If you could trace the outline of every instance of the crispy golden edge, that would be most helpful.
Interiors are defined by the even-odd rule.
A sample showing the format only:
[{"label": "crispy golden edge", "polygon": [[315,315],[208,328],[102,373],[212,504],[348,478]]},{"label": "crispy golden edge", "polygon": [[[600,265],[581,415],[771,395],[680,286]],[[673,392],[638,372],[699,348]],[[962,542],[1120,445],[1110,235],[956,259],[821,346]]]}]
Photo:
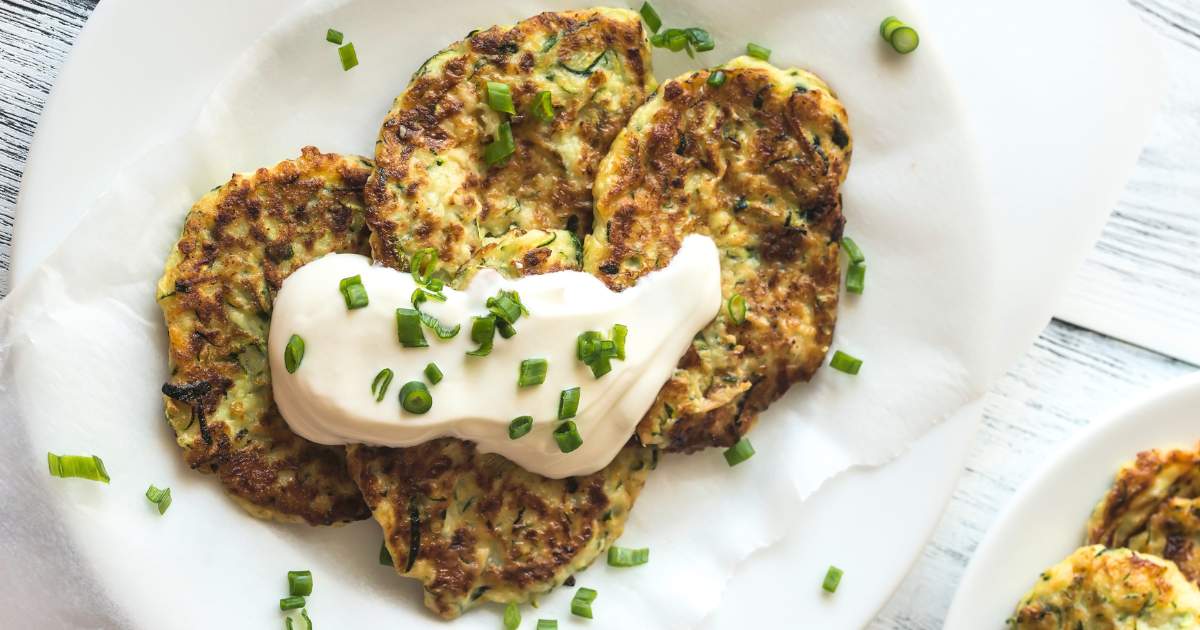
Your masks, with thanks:
[{"label": "crispy golden edge", "polygon": [[324,526],[368,517],[369,513],[345,468],[344,448],[313,444],[292,433],[273,404],[265,349],[272,301],[284,278],[303,263],[330,252],[368,253],[361,189],[372,165],[363,158],[322,153],[314,147],[304,147],[299,158],[246,174],[235,174],[229,182],[205,194],[191,209],[159,282],[156,296],[168,328],[170,377],[163,388],[166,416],[191,468],[218,476],[229,495],[256,517]]}]

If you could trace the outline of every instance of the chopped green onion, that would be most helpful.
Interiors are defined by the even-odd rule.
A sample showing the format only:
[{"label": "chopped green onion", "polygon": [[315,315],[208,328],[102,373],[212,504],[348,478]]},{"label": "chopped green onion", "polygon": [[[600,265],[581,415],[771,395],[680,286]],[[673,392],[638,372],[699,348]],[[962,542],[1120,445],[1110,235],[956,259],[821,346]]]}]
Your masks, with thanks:
[{"label": "chopped green onion", "polygon": [[452,327],[448,327],[440,322],[436,317],[424,312],[418,311],[420,321],[427,327],[434,331],[435,335],[440,339],[449,339],[457,336],[461,329],[461,325],[457,324]]},{"label": "chopped green onion", "polygon": [[383,368],[374,378],[371,385],[371,392],[376,398],[377,403],[382,401],[393,379],[394,375],[393,371],[389,368]]},{"label": "chopped green onion", "polygon": [[[427,286],[434,280],[433,275],[435,271],[438,260],[438,256],[437,252],[433,247],[423,248],[412,254],[409,260],[409,264],[410,272],[415,283],[420,286]],[[436,289],[431,289],[435,291],[440,290],[440,286]]]},{"label": "chopped green onion", "polygon": [[746,321],[747,307],[745,299],[741,294],[736,293],[729,298],[727,309],[729,315],[733,322],[740,325]]},{"label": "chopped green onion", "polygon": [[537,359],[527,359],[522,361],[519,367],[518,387],[523,387],[544,384],[548,368],[548,363],[546,359],[539,358]]},{"label": "chopped green onion", "polygon": [[514,602],[508,602],[503,615],[503,623],[505,630],[517,630],[520,624],[521,616],[518,605]]},{"label": "chopped green onion", "polygon": [[649,548],[625,548],[614,546],[609,548],[607,555],[607,562],[609,566],[620,567],[631,567],[648,563],[649,553]]},{"label": "chopped green onion", "polygon": [[880,35],[884,40],[888,40],[896,28],[903,26],[903,22],[894,16],[887,16],[880,24]]},{"label": "chopped green onion", "polygon": [[503,339],[507,339],[512,337],[516,334],[516,330],[511,324],[504,320],[496,317],[495,322],[497,331]]},{"label": "chopped green onion", "polygon": [[863,361],[839,350],[835,352],[830,364],[833,368],[848,374],[855,375],[859,373]]},{"label": "chopped green onion", "polygon": [[346,306],[348,310],[352,310],[362,308],[368,305],[369,301],[365,288],[362,284],[360,275],[355,275],[341,280],[339,284],[339,289],[343,295]]},{"label": "chopped green onion", "polygon": [[848,292],[858,294],[862,294],[864,289],[866,264],[852,263],[849,267],[847,272],[846,287]]},{"label": "chopped green onion", "polygon": [[511,440],[517,439],[529,433],[532,429],[533,419],[530,415],[515,417],[510,423],[508,433]]},{"label": "chopped green onion", "polygon": [[547,91],[539,91],[535,97],[531,106],[532,115],[540,120],[548,123],[553,121],[555,114],[553,105],[551,92]]},{"label": "chopped green onion", "polygon": [[437,385],[443,378],[443,373],[437,365],[431,362],[424,369],[424,374],[431,384]]},{"label": "chopped green onion", "polygon": [[58,455],[48,452],[47,455],[50,474],[55,477],[66,478],[81,478],[106,483],[110,483],[110,478],[106,471],[102,460],[97,456],[90,456]]},{"label": "chopped green onion", "polygon": [[305,601],[303,597],[299,596],[291,596],[289,597],[280,599],[279,604],[280,610],[292,610],[304,607]]},{"label": "chopped green onion", "polygon": [[625,347],[625,343],[628,331],[628,327],[622,324],[615,324],[612,329],[612,338],[616,351],[615,358],[624,361],[626,357]]},{"label": "chopped green onion", "polygon": [[823,581],[822,586],[823,590],[830,593],[836,592],[843,574],[843,570],[835,566],[831,565],[828,569]]},{"label": "chopped green onion", "polygon": [[486,301],[486,305],[490,312],[494,314],[499,318],[511,324],[515,323],[523,313],[528,313],[523,305],[517,292],[501,290],[495,297],[490,298]]},{"label": "chopped green onion", "polygon": [[706,30],[697,27],[685,28],[685,32],[692,47],[698,52],[706,52],[715,48],[715,43],[711,36]]},{"label": "chopped green onion", "polygon": [[471,340],[480,345],[476,350],[467,352],[466,355],[482,357],[488,356],[493,348],[496,325],[496,319],[494,315],[490,315],[481,317],[477,316],[473,318],[471,332]]},{"label": "chopped green onion", "polygon": [[559,425],[554,429],[553,434],[561,452],[565,453],[569,453],[575,450],[583,444],[583,440],[574,421],[568,420]]},{"label": "chopped green onion", "polygon": [[164,514],[171,504],[171,493],[170,488],[160,489],[151,484],[146,491],[145,496],[151,502],[157,505],[158,511],[160,515]]},{"label": "chopped green onion", "polygon": [[284,355],[285,367],[288,373],[293,373],[299,368],[305,352],[305,342],[300,336],[293,334],[290,338],[285,347]]},{"label": "chopped green onion", "polygon": [[746,51],[749,56],[765,61],[768,61],[771,53],[770,49],[755,43],[748,43],[746,47]]},{"label": "chopped green onion", "polygon": [[510,122],[506,120],[499,125],[493,142],[487,145],[484,152],[485,163],[489,166],[494,166],[502,162],[515,152],[515,142],[513,138]]},{"label": "chopped green onion", "polygon": [[721,70],[716,70],[711,72],[707,80],[707,85],[714,87],[720,87],[725,83],[727,78],[725,72]]},{"label": "chopped green onion", "polygon": [[313,587],[313,581],[311,571],[305,570],[303,571],[288,571],[287,575],[289,587],[289,594],[292,596],[306,596],[311,595]]},{"label": "chopped green onion", "polygon": [[344,38],[343,33],[332,28],[327,29],[326,41],[334,44],[341,45]]},{"label": "chopped green onion", "polygon": [[347,71],[358,65],[358,60],[353,43],[348,43],[338,48],[338,52],[342,67],[344,71]]},{"label": "chopped green onion", "polygon": [[590,619],[594,618],[591,608],[592,602],[596,599],[598,592],[593,589],[581,587],[574,596],[571,602],[571,612],[574,615]]},{"label": "chopped green onion", "polygon": [[591,360],[591,358],[598,348],[599,341],[603,339],[602,334],[596,331],[588,331],[580,334],[577,338],[577,359],[587,363]]},{"label": "chopped green onion", "polygon": [[849,237],[843,237],[841,241],[841,245],[851,263],[861,263],[865,262],[865,256],[860,248],[854,240]]},{"label": "chopped green onion", "polygon": [[[306,607],[300,610],[300,615],[305,624],[303,630],[313,630],[313,624],[307,613]],[[285,618],[285,626],[286,630],[295,630],[293,619],[291,616]]]},{"label": "chopped green onion", "polygon": [[749,459],[756,453],[748,438],[742,437],[732,446],[724,451],[724,457],[730,467],[735,466]]},{"label": "chopped green onion", "polygon": [[379,554],[379,564],[386,566],[393,566],[393,562],[392,557],[386,545],[386,541],[382,541]]},{"label": "chopped green onion", "polygon": [[436,291],[432,291],[424,287],[419,287],[415,288],[410,298],[413,307],[419,309],[419,305],[431,299],[440,302],[445,302],[446,298],[444,294]]},{"label": "chopped green onion", "polygon": [[413,309],[396,308],[396,319],[398,339],[402,346],[413,348],[428,347],[428,343],[422,331],[422,324],[419,312]]},{"label": "chopped green onion", "polygon": [[410,413],[417,414],[424,414],[432,407],[432,397],[425,384],[419,381],[410,381],[403,386],[400,391],[399,396],[402,408]]},{"label": "chopped green onion", "polygon": [[651,6],[649,2],[644,2],[640,10],[641,16],[652,33],[657,33],[662,25],[662,21],[655,9]]},{"label": "chopped green onion", "polygon": [[580,398],[580,387],[575,387],[561,391],[558,409],[558,419],[561,420],[572,418],[576,415]]},{"label": "chopped green onion", "polygon": [[901,54],[907,54],[912,52],[918,48],[919,44],[919,35],[916,30],[906,25],[903,25],[893,31],[889,39],[889,42],[894,50]]},{"label": "chopped green onion", "polygon": [[537,623],[536,630],[558,630],[558,625],[557,620],[549,619],[539,619]]},{"label": "chopped green onion", "polygon": [[504,83],[488,81],[486,85],[488,107],[495,111],[510,114],[515,114],[515,110],[512,99],[510,87]]},{"label": "chopped green onion", "polygon": [[704,52],[711,50],[715,47],[715,43],[710,34],[704,29],[696,27],[682,29],[678,28],[670,28],[661,32],[657,32],[649,38],[650,44],[655,47],[668,49],[673,52],[686,51],[689,56],[694,56],[694,51]]}]

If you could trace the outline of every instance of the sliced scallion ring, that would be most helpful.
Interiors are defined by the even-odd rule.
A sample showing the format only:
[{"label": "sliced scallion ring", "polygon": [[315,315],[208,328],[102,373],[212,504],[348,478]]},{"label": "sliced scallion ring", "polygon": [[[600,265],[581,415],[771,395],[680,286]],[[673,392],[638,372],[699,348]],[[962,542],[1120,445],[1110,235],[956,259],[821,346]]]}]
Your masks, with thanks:
[{"label": "sliced scallion ring", "polygon": [[354,45],[352,42],[339,47],[338,52],[342,67],[344,71],[348,71],[359,64]]},{"label": "sliced scallion ring", "polygon": [[377,403],[382,401],[393,379],[394,375],[393,371],[388,368],[383,368],[374,378],[371,385],[371,392],[376,398]]},{"label": "sliced scallion ring", "polygon": [[904,24],[901,20],[894,16],[887,16],[880,24],[880,35],[885,41],[890,39],[891,35],[897,27],[898,28]]},{"label": "sliced scallion ring", "polygon": [[435,317],[422,311],[419,311],[419,319],[424,325],[434,331],[435,335],[440,339],[446,340],[457,336],[461,329],[461,325],[457,324],[451,327],[443,324]]},{"label": "sliced scallion ring", "polygon": [[568,420],[555,427],[553,434],[561,452],[565,453],[569,453],[575,450],[583,444],[583,440],[574,421]]},{"label": "sliced scallion ring", "polygon": [[548,369],[548,363],[546,359],[541,358],[523,360],[519,367],[518,387],[527,387],[537,385],[544,384]]},{"label": "sliced scallion ring", "polygon": [[577,412],[580,399],[580,387],[574,387],[567,389],[561,391],[557,417],[560,421],[575,417]]},{"label": "sliced scallion ring", "polygon": [[432,397],[428,389],[425,384],[419,381],[410,381],[400,388],[399,397],[402,408],[409,413],[418,414],[423,414],[429,411],[432,405]]},{"label": "sliced scallion ring", "polygon": [[893,31],[888,40],[894,50],[901,54],[907,54],[916,50],[919,46],[919,35],[916,30],[909,26],[903,25]]},{"label": "sliced scallion ring", "polygon": [[396,319],[398,339],[402,346],[410,348],[428,347],[428,343],[423,333],[420,314],[417,310],[404,308],[396,308]]},{"label": "sliced scallion ring", "polygon": [[593,618],[591,606],[598,594],[596,590],[584,587],[580,587],[571,602],[571,611],[573,615],[589,619]]},{"label": "sliced scallion ring", "polygon": [[350,277],[344,278],[339,282],[339,289],[343,296],[347,309],[352,310],[359,309],[367,306],[369,303],[368,295],[362,283],[360,275],[355,275]]},{"label": "sliced scallion ring", "polygon": [[156,505],[160,515],[164,514],[171,504],[172,501],[170,488],[159,489],[155,485],[151,484],[146,491],[145,495],[148,500]]},{"label": "sliced scallion ring", "polygon": [[541,121],[548,123],[553,121],[555,114],[552,99],[551,91],[539,91],[536,95],[531,106],[532,115]]},{"label": "sliced scallion ring", "polygon": [[747,307],[745,297],[738,293],[736,293],[729,298],[727,309],[729,315],[732,321],[737,324],[742,324],[746,321]]},{"label": "sliced scallion ring", "polygon": [[749,459],[756,453],[748,438],[742,437],[729,448],[724,451],[724,457],[730,467],[735,466]]},{"label": "sliced scallion ring", "polygon": [[662,25],[662,21],[655,9],[651,6],[649,2],[644,2],[640,10],[641,15],[651,33],[657,33]]},{"label": "sliced scallion ring", "polygon": [[510,423],[508,433],[511,440],[517,439],[527,434],[532,430],[533,420],[532,416],[524,415],[513,419]]},{"label": "sliced scallion ring", "polygon": [[289,595],[294,596],[306,596],[311,595],[313,588],[313,581],[311,571],[307,570],[301,571],[288,571],[287,576],[289,587]]},{"label": "sliced scallion ring", "polygon": [[110,478],[101,459],[97,456],[58,455],[48,452],[47,456],[50,474],[55,477],[66,478],[81,478],[106,483],[110,483]]},{"label": "sliced scallion ring", "polygon": [[865,256],[861,249],[853,239],[849,237],[843,237],[841,241],[841,246],[851,263],[861,263],[865,262]]},{"label": "sliced scallion ring", "polygon": [[521,617],[518,605],[514,602],[508,602],[503,615],[503,623],[505,630],[516,630],[520,627]]},{"label": "sliced scallion ring", "polygon": [[628,332],[628,327],[622,324],[615,324],[612,329],[612,340],[614,343],[616,353],[614,358],[624,361],[626,357],[625,344]]},{"label": "sliced scallion ring", "polygon": [[[433,279],[433,273],[435,272],[438,260],[438,255],[436,249],[431,248],[423,248],[413,253],[409,260],[409,264],[410,272],[415,283],[419,286],[428,286]],[[436,289],[431,289],[435,291],[440,290],[440,286]]]},{"label": "sliced scallion ring", "polygon": [[281,610],[293,610],[302,608],[305,604],[304,598],[300,596],[288,596],[290,597],[280,599],[279,604]]},{"label": "sliced scallion ring", "polygon": [[480,345],[477,349],[466,353],[467,355],[481,357],[488,356],[493,348],[496,325],[496,317],[493,315],[479,317],[479,316],[473,318],[471,330],[471,340]]},{"label": "sliced scallion ring", "polygon": [[822,585],[823,590],[829,593],[834,593],[837,589],[844,572],[836,566],[830,565],[824,578]]},{"label": "sliced scallion ring", "polygon": [[437,385],[443,378],[443,374],[439,367],[434,363],[429,363],[424,369],[424,374],[431,384]]},{"label": "sliced scallion ring", "polygon": [[631,567],[648,563],[649,553],[649,548],[626,548],[614,546],[609,548],[607,555],[607,565],[615,567]]},{"label": "sliced scallion ring", "polygon": [[866,265],[858,263],[852,263],[847,269],[846,287],[848,292],[856,294],[862,294],[864,289]]},{"label": "sliced scallion ring", "polygon": [[722,86],[726,81],[727,77],[724,71],[719,69],[711,72],[706,82],[708,86],[717,87]]},{"label": "sliced scallion ring", "polygon": [[830,366],[839,371],[852,375],[857,375],[864,361],[839,350],[837,350],[831,360]]},{"label": "sliced scallion ring", "polygon": [[746,47],[746,51],[749,56],[765,61],[769,60],[771,53],[770,49],[755,43],[748,43]]},{"label": "sliced scallion ring", "polygon": [[498,128],[494,140],[485,148],[484,155],[485,161],[488,166],[496,166],[504,161],[515,152],[515,143],[512,133],[510,121],[503,121]]},{"label": "sliced scallion ring", "polygon": [[536,630],[558,630],[558,625],[557,620],[551,619],[539,619],[536,626]]},{"label": "sliced scallion ring", "polygon": [[327,29],[326,41],[334,44],[341,45],[344,38],[343,33],[332,28]]},{"label": "sliced scallion ring", "polygon": [[305,350],[305,341],[298,335],[292,334],[285,347],[284,356],[285,368],[288,373],[295,373],[301,364]]},{"label": "sliced scallion ring", "polygon": [[515,111],[510,88],[507,84],[499,82],[488,81],[486,84],[487,100],[488,105],[492,110],[513,115]]}]

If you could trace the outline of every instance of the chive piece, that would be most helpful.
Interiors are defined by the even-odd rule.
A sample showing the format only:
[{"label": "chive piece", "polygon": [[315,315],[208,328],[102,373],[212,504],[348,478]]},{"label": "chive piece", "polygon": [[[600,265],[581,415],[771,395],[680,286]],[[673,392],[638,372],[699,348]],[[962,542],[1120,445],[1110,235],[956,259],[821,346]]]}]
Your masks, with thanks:
[{"label": "chive piece", "polygon": [[[438,255],[436,249],[431,248],[423,248],[412,254],[409,260],[409,264],[410,272],[415,283],[419,286],[428,286],[434,280],[433,275],[435,271],[438,260]],[[441,289],[440,283],[438,288],[430,290],[437,291]]]},{"label": "chive piece", "polygon": [[488,81],[486,83],[487,101],[489,108],[495,111],[510,114],[515,114],[510,87],[506,83]]},{"label": "chive piece", "polygon": [[285,367],[288,373],[295,373],[299,367],[303,358],[305,351],[305,342],[300,336],[293,334],[290,338],[285,347],[284,355]]},{"label": "chive piece", "polygon": [[771,53],[770,49],[755,43],[748,43],[746,47],[746,51],[749,56],[765,61],[768,61]]},{"label": "chive piece", "polygon": [[394,375],[393,371],[389,368],[384,368],[374,378],[371,385],[371,392],[376,398],[377,403],[382,401],[393,379]]},{"label": "chive piece", "polygon": [[822,585],[823,590],[830,593],[836,592],[844,572],[836,566],[830,565],[824,578]]},{"label": "chive piece", "polygon": [[863,361],[839,350],[835,352],[831,360],[830,366],[837,370],[841,371],[848,374],[855,375],[859,373]]},{"label": "chive piece", "polygon": [[443,373],[437,365],[431,362],[424,369],[424,374],[431,384],[437,385],[443,378]]},{"label": "chive piece", "polygon": [[515,152],[515,143],[512,134],[511,125],[509,121],[504,121],[499,125],[493,142],[487,145],[484,152],[485,163],[489,166],[495,166],[504,161]]},{"label": "chive piece", "polygon": [[327,29],[326,41],[338,45],[342,45],[344,38],[343,34],[339,31],[332,28]]},{"label": "chive piece", "polygon": [[111,482],[101,459],[97,456],[90,456],[58,455],[48,452],[47,455],[50,474],[55,477],[66,478],[80,478],[107,483]]},{"label": "chive piece", "polygon": [[841,241],[841,245],[851,263],[861,263],[865,262],[865,256],[861,249],[853,239],[849,237],[843,237]]},{"label": "chive piece", "polygon": [[438,291],[430,290],[424,287],[418,286],[414,290],[410,297],[413,307],[419,309],[419,305],[431,299],[440,302],[446,302],[446,296]]},{"label": "chive piece", "polygon": [[518,605],[514,602],[507,602],[503,616],[503,623],[505,630],[517,630],[520,624],[521,616]]},{"label": "chive piece", "polygon": [[306,596],[311,595],[313,587],[313,581],[311,571],[307,570],[301,571],[288,571],[287,575],[289,587],[289,594],[292,596]]},{"label": "chive piece", "polygon": [[704,29],[696,27],[684,29],[691,46],[698,52],[706,52],[715,48],[715,42],[709,33]]},{"label": "chive piece", "polygon": [[655,9],[651,6],[649,2],[644,2],[640,10],[641,16],[652,33],[657,33],[662,25],[662,21]]},{"label": "chive piece", "polygon": [[648,563],[649,553],[649,548],[625,548],[614,546],[609,548],[607,555],[607,562],[609,566],[618,567],[631,567]]},{"label": "chive piece", "polygon": [[497,331],[502,338],[507,339],[515,336],[516,332],[515,328],[508,322],[502,319],[496,318],[495,321]]},{"label": "chive piece", "polygon": [[720,87],[725,83],[727,78],[725,72],[721,70],[716,70],[711,72],[707,80],[707,85],[714,87]]},{"label": "chive piece", "polygon": [[308,616],[306,608],[302,608],[300,615],[305,622],[306,626],[305,630],[313,630],[313,624],[311,618]]},{"label": "chive piece", "polygon": [[622,324],[615,324],[612,329],[612,339],[614,343],[616,352],[615,358],[624,361],[626,357],[625,346],[628,331],[628,327]]},{"label": "chive piece", "polygon": [[907,54],[916,50],[919,45],[919,35],[916,30],[907,25],[903,25],[893,31],[888,40],[894,50],[901,54]]},{"label": "chive piece", "polygon": [[756,453],[750,441],[746,438],[742,437],[732,446],[724,451],[724,457],[730,467],[736,466],[752,457]]},{"label": "chive piece", "polygon": [[531,106],[532,115],[543,122],[549,123],[553,121],[555,114],[553,105],[551,92],[547,91],[539,91],[535,97]]},{"label": "chive piece", "polygon": [[148,500],[156,505],[160,515],[164,514],[171,504],[172,501],[170,488],[160,489],[151,484],[146,491],[145,495]]},{"label": "chive piece", "polygon": [[580,396],[580,387],[575,387],[561,391],[558,409],[558,420],[564,420],[575,417],[578,407]]},{"label": "chive piece", "polygon": [[489,298],[486,302],[487,309],[500,319],[505,321],[510,324],[515,324],[522,314],[527,312],[520,300],[519,294],[513,291],[507,291],[501,290],[495,297]]},{"label": "chive piece", "polygon": [[379,554],[379,564],[385,566],[394,566],[392,557],[386,545],[386,541],[382,541]]},{"label": "chive piece", "polygon": [[852,263],[849,267],[847,272],[846,287],[848,292],[858,294],[862,294],[864,289],[866,265],[864,264]]},{"label": "chive piece", "polygon": [[537,359],[527,359],[522,361],[519,367],[518,387],[525,387],[543,384],[545,380],[548,369],[548,363],[546,359],[539,358]]},{"label": "chive piece", "polygon": [[562,453],[569,453],[575,450],[583,444],[583,440],[574,421],[567,420],[556,427],[553,432],[554,437]]},{"label": "chive piece", "polygon": [[530,415],[515,417],[510,423],[508,433],[511,440],[517,439],[529,433],[532,429],[533,419]]},{"label": "chive piece", "polygon": [[304,607],[305,601],[303,597],[299,596],[291,596],[289,597],[280,599],[279,604],[280,610],[292,610]]},{"label": "chive piece", "polygon": [[602,337],[601,333],[594,331],[588,331],[580,334],[577,338],[577,359],[586,363],[588,363],[598,347],[598,344]]},{"label": "chive piece", "polygon": [[880,35],[886,42],[897,27],[903,26],[903,22],[894,16],[887,16],[880,24]]},{"label": "chive piece", "polygon": [[356,275],[351,277],[343,278],[339,283],[339,289],[343,295],[346,306],[348,310],[360,309],[368,305],[369,302],[368,295],[361,281],[361,275]]},{"label": "chive piece", "polygon": [[481,317],[477,316],[473,318],[471,332],[471,340],[480,345],[477,349],[466,353],[467,355],[481,357],[488,356],[493,348],[496,325],[496,319],[494,315],[490,315]]},{"label": "chive piece", "polygon": [[571,611],[573,615],[590,619],[594,617],[591,609],[591,605],[598,593],[594,589],[586,588],[580,588],[571,601]]},{"label": "chive piece", "polygon": [[558,625],[557,620],[549,619],[539,619],[536,626],[536,630],[558,630]]},{"label": "chive piece", "polygon": [[741,294],[736,293],[728,300],[727,310],[730,317],[733,322],[740,325],[746,321],[747,307],[745,299]]},{"label": "chive piece", "polygon": [[358,65],[358,60],[353,43],[348,43],[338,48],[338,52],[342,67],[344,71],[347,71]]},{"label": "chive piece", "polygon": [[428,343],[422,331],[422,324],[419,312],[413,309],[396,308],[396,319],[398,339],[402,346],[413,348],[428,347]]},{"label": "chive piece", "polygon": [[461,325],[457,324],[452,327],[448,327],[440,322],[436,317],[424,312],[418,311],[420,321],[427,327],[434,331],[435,335],[440,339],[449,339],[457,336],[461,329]]},{"label": "chive piece", "polygon": [[402,408],[409,413],[418,414],[424,414],[432,407],[432,397],[425,384],[418,381],[410,381],[403,386],[400,391],[399,396]]}]

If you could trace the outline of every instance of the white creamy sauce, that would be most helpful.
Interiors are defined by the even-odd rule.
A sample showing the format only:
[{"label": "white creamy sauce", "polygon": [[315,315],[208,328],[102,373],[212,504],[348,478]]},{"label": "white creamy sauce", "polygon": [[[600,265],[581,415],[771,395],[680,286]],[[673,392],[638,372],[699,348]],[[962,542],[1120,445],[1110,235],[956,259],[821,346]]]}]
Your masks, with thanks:
[{"label": "white creamy sauce", "polygon": [[[284,418],[297,434],[322,444],[360,443],[387,446],[411,446],[445,435],[473,441],[481,451],[498,453],[530,471],[553,478],[589,474],[606,466],[627,441],[697,333],[716,316],[722,304],[718,252],[710,238],[690,235],[668,266],[642,277],[635,286],[617,294],[586,272],[559,272],[510,280],[491,270],[480,270],[463,292],[445,288],[446,302],[425,301],[420,308],[447,325],[463,325],[457,337],[443,341],[423,326],[428,348],[403,347],[397,338],[396,308],[410,308],[415,283],[410,274],[373,264],[369,258],[352,254],[330,254],[303,266],[286,279],[276,298],[268,341],[274,398]],[[517,334],[507,340],[497,334],[490,356],[478,357],[465,354],[477,347],[470,334],[472,316],[487,315],[486,300],[502,289],[517,292],[529,313],[515,323]],[[577,337],[585,331],[598,331],[609,339],[614,323],[628,326],[625,360],[612,360],[612,370],[598,379],[576,356]],[[574,451],[562,454],[554,437],[561,391],[574,387],[582,389],[575,418],[583,444]],[[433,400],[431,410],[418,416],[402,409],[398,391],[408,381],[425,381]],[[361,309],[348,310],[338,287],[341,279],[359,274],[370,304]],[[544,384],[518,388],[518,365],[530,358],[546,358],[549,367]],[[299,335],[305,342],[304,358],[294,374],[285,370],[284,349],[291,335]],[[384,367],[395,373],[384,400],[377,402],[370,386]],[[522,415],[533,416],[533,430],[516,440],[509,438],[509,422]],[[445,376],[436,386],[425,379],[423,369],[434,362]]]}]

